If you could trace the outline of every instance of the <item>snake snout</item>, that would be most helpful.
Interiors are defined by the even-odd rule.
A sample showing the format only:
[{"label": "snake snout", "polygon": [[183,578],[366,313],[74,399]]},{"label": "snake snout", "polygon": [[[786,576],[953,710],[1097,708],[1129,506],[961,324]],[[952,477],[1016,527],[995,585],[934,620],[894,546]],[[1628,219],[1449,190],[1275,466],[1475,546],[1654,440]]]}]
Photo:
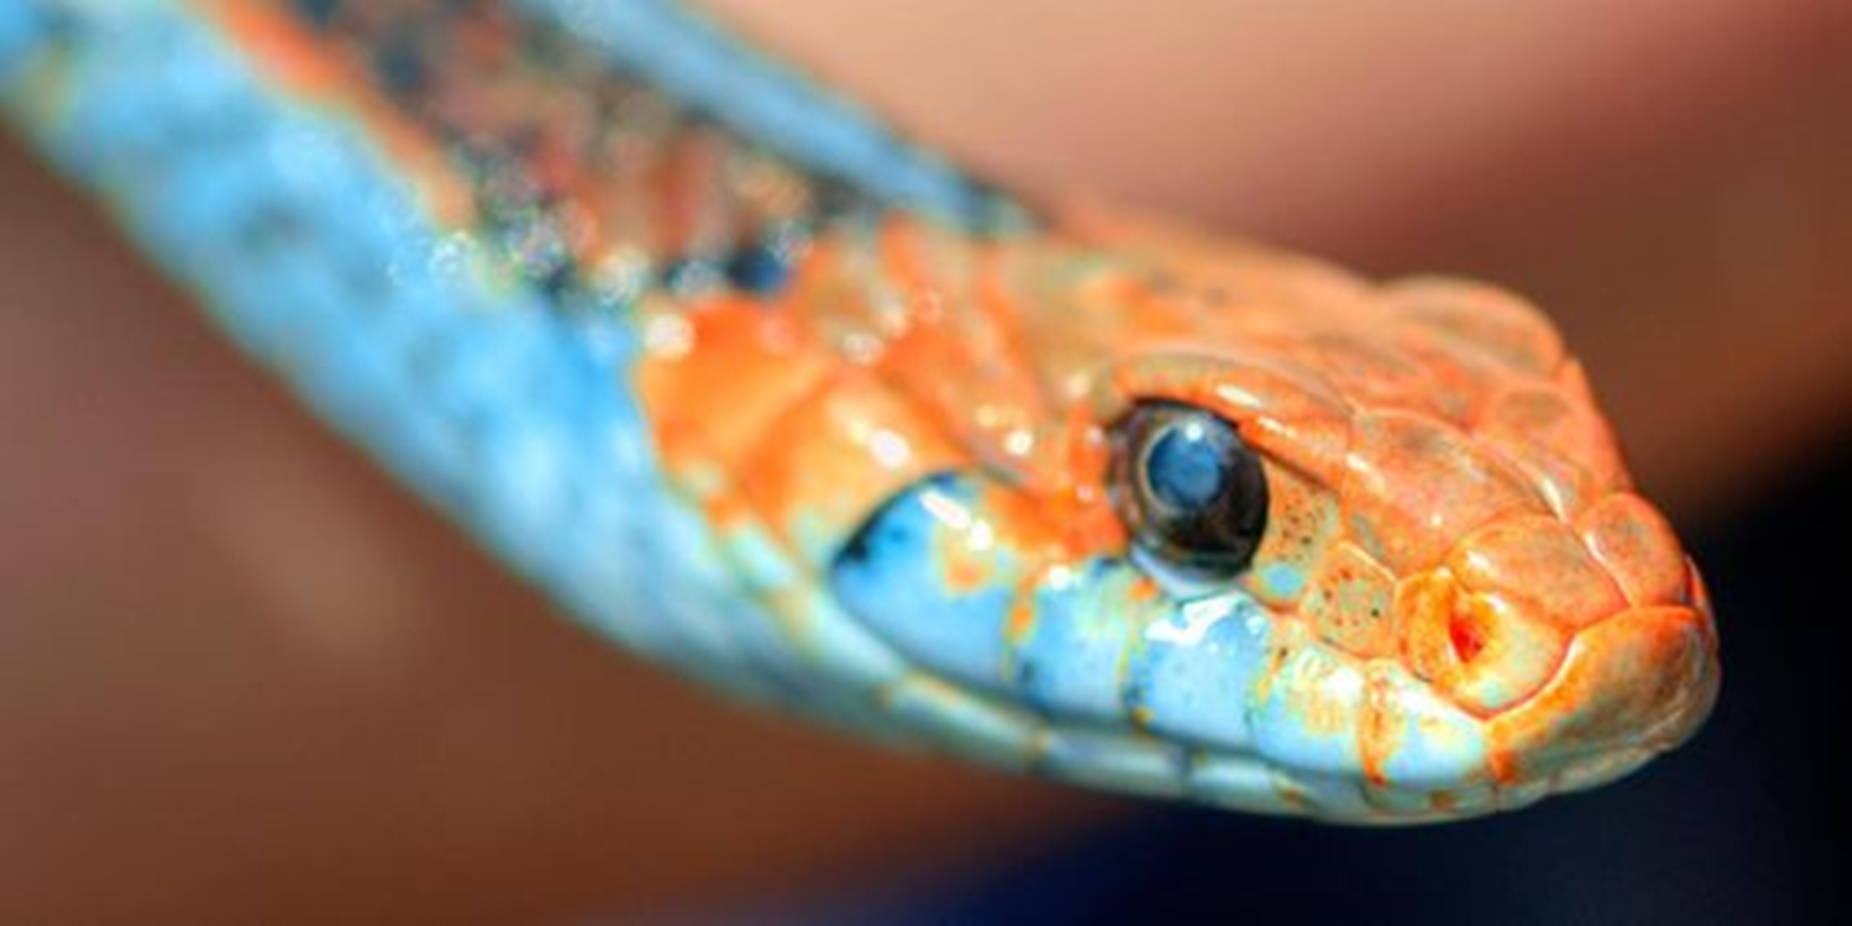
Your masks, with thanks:
[{"label": "snake snout", "polygon": [[[1537,580],[1530,600],[1546,602],[1546,620],[1563,632],[1560,660],[1530,694],[1494,715],[1488,723],[1489,760],[1494,777],[1506,782],[1551,780],[1553,791],[1571,790],[1610,781],[1691,737],[1707,715],[1717,693],[1720,673],[1711,607],[1700,576],[1657,511],[1636,496],[1620,492],[1597,503],[1572,523],[1573,547],[1559,534],[1534,534],[1527,549],[1554,548],[1563,558],[1554,569],[1524,577]],[[1508,561],[1507,582],[1525,572],[1517,561]],[[1465,560],[1495,561],[1497,557],[1468,553]]]}]

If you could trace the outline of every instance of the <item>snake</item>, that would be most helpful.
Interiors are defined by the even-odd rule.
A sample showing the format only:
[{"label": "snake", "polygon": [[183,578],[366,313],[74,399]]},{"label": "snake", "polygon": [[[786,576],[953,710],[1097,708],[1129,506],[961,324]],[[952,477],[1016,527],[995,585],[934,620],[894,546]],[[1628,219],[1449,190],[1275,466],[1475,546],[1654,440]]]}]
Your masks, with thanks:
[{"label": "snake", "polygon": [[1702,580],[1665,516],[1637,493],[1586,375],[1542,310],[1496,286],[1438,275],[1374,281],[1322,260],[1131,211],[1016,195],[900,132],[886,119],[700,11],[660,0],[6,0],[0,3],[0,76],[8,122],[67,179],[103,203],[126,236],[191,293],[220,328],[335,428],[598,636],[703,685],[880,742],[925,748],[1076,785],[1244,811],[1364,824],[1447,821],[1502,811],[1618,779],[1693,736],[1716,700],[1720,673],[1714,616]]}]

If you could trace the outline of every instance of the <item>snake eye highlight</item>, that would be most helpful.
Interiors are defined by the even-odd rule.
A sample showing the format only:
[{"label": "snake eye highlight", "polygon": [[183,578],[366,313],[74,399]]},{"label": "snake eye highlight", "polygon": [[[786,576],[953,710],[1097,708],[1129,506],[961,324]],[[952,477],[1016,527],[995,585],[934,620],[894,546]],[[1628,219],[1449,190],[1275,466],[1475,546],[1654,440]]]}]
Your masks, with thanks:
[{"label": "snake eye highlight", "polygon": [[1188,404],[1149,400],[1137,405],[1114,427],[1114,462],[1110,482],[1114,502],[1135,543],[1167,564],[1204,578],[1228,578],[1246,568],[1264,531],[1269,499],[1265,473],[1257,454],[1242,441],[1234,425],[1219,416]]}]

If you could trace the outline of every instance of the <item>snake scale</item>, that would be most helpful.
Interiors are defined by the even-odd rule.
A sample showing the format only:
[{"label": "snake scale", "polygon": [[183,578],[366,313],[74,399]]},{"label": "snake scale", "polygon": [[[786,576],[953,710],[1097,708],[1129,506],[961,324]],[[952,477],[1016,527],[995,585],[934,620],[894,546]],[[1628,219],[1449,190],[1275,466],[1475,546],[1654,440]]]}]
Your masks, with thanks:
[{"label": "snake scale", "polygon": [[882,739],[922,743],[1056,780],[1247,810],[1352,822],[1419,822],[1484,814],[1618,778],[1696,731],[1718,690],[1717,640],[1703,585],[1665,520],[1632,486],[1581,369],[1539,310],[1492,286],[1438,277],[1372,283],[1327,263],[1138,216],[1028,202],[970,175],[697,13],[657,0],[6,0],[0,3],[0,77],[11,122],[66,175],[101,199],[151,258],[191,289],[225,330],[343,432],[587,625],[626,648],[720,688]]}]

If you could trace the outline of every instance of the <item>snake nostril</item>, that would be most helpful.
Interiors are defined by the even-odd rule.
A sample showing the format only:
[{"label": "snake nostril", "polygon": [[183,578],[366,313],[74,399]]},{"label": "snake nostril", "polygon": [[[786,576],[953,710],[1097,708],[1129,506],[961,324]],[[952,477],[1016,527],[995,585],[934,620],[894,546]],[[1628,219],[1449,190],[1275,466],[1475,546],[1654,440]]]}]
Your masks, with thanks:
[{"label": "snake nostril", "polygon": [[1464,664],[1472,662],[1486,647],[1487,630],[1472,616],[1473,612],[1457,611],[1449,617],[1447,629],[1449,640],[1460,663]]}]

